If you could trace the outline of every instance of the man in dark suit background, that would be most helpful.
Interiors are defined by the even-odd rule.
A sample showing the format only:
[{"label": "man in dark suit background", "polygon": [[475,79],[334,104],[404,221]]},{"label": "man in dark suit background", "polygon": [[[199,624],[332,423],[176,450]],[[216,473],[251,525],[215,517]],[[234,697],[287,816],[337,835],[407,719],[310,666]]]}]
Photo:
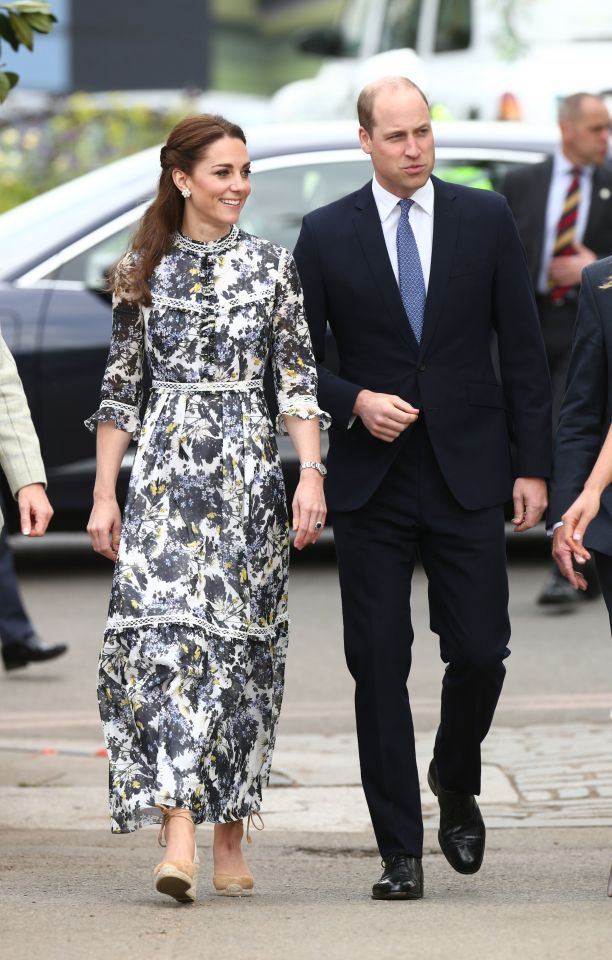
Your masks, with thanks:
[{"label": "man in dark suit background", "polygon": [[[375,899],[415,899],[423,895],[422,852],[423,832],[412,720],[406,684],[411,662],[410,582],[418,549],[429,583],[430,617],[446,667],[442,687],[441,717],[428,779],[440,805],[440,843],[447,860],[461,873],[476,873],[484,856],[485,828],[474,795],[480,792],[480,746],[489,728],[504,679],[509,636],[503,504],[513,496],[515,529],[521,532],[537,524],[545,508],[550,461],[550,390],[546,360],[523,251],[507,203],[498,194],[447,184],[431,176],[435,155],[428,105],[421,91],[406,78],[390,76],[366,87],[359,97],[360,143],[373,162],[374,178],[359,191],[305,216],[295,252],[319,374],[319,401],[332,415],[326,497],[332,513],[342,596],[346,657],[356,684],[355,701],[362,780],[385,871],[372,890]],[[334,375],[323,365],[328,322],[339,352],[339,373]],[[497,337],[502,384],[496,381],[490,350],[493,331]],[[514,433],[516,461],[511,465],[509,421]]]},{"label": "man in dark suit background", "polygon": [[[557,423],[566,380],[576,313],[581,272],[586,265],[612,253],[612,169],[606,164],[609,136],[610,116],[602,98],[584,93],[578,93],[563,100],[559,107],[560,147],[556,154],[541,163],[522,167],[507,174],[501,190],[506,197],[516,221],[526,252],[548,358],[553,387],[553,424]],[[537,601],[543,604],[561,604],[575,602],[576,594],[553,565],[552,573]],[[589,596],[598,593],[596,578]]]}]

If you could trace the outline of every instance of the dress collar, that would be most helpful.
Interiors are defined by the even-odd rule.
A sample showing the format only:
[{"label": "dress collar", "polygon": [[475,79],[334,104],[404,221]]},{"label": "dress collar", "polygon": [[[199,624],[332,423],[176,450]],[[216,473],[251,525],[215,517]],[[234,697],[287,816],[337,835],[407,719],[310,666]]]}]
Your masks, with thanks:
[{"label": "dress collar", "polygon": [[219,239],[211,241],[197,241],[185,236],[178,231],[174,237],[174,245],[185,252],[191,253],[200,256],[212,254],[218,254],[224,252],[236,244],[240,230],[234,223],[227,234],[223,237]]}]

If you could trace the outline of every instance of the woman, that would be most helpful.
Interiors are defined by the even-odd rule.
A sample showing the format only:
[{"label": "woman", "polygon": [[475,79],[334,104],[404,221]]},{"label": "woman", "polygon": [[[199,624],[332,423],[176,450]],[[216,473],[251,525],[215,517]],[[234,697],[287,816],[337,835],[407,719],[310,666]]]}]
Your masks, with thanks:
[{"label": "woman", "polygon": [[[587,583],[583,574],[573,566],[573,560],[582,565],[594,555],[598,576],[612,625],[612,464],[612,286],[612,256],[589,265],[583,270],[577,318],[565,396],[563,401],[555,444],[553,475],[550,487],[549,519],[554,526],[553,555],[561,572],[576,589],[587,590]],[[608,895],[612,897],[612,871],[608,884]]]},{"label": "woman", "polygon": [[[97,468],[93,508],[88,528],[95,550],[115,562],[109,615],[100,662],[99,699],[110,763],[111,830],[124,834],[161,815],[160,842],[167,842],[166,858],[155,870],[156,889],[181,901],[194,902],[196,881],[195,823],[214,822],[214,887],[224,895],[250,894],[254,884],[242,855],[243,820],[257,813],[269,774],[282,693],[287,635],[288,528],[282,472],[262,388],[263,370],[270,355],[279,405],[278,430],[289,432],[303,467],[293,503],[295,546],[299,549],[318,540],[326,516],[318,430],[330,424],[316,402],[317,383],[296,269],[287,251],[241,231],[236,225],[249,192],[249,160],[243,130],[222,118],[203,115],[184,120],[173,129],[162,151],[158,194],[141,221],[130,252],[115,270],[112,339],[99,410],[86,424],[97,431]],[[122,525],[114,484],[131,436],[139,438]],[[152,373],[152,390],[142,427],[139,422],[144,356]]]}]

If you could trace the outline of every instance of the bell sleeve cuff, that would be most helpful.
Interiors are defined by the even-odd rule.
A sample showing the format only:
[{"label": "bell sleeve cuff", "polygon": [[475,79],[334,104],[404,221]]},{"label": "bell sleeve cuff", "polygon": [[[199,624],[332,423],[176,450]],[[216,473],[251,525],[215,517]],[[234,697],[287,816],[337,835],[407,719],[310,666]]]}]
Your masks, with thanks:
[{"label": "bell sleeve cuff", "polygon": [[283,398],[282,395],[279,399],[279,412],[276,418],[276,432],[281,435],[285,435],[288,433],[284,420],[284,416],[291,416],[306,420],[318,418],[320,423],[320,430],[328,430],[332,422],[329,414],[321,410],[318,404],[316,397],[312,396],[288,397]]},{"label": "bell sleeve cuff", "polygon": [[101,422],[112,422],[116,428],[131,434],[134,441],[138,441],[141,426],[138,407],[116,401],[103,400],[98,410],[84,422],[86,427],[92,432],[96,432],[97,424]]}]

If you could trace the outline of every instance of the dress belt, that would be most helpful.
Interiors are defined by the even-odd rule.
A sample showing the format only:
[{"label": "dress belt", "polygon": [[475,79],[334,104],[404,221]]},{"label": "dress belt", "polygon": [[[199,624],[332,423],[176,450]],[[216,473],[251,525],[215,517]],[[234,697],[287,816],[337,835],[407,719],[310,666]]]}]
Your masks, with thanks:
[{"label": "dress belt", "polygon": [[253,379],[251,380],[236,380],[187,382],[152,380],[152,388],[161,392],[190,393],[247,392],[253,390],[263,390],[263,379]]}]

